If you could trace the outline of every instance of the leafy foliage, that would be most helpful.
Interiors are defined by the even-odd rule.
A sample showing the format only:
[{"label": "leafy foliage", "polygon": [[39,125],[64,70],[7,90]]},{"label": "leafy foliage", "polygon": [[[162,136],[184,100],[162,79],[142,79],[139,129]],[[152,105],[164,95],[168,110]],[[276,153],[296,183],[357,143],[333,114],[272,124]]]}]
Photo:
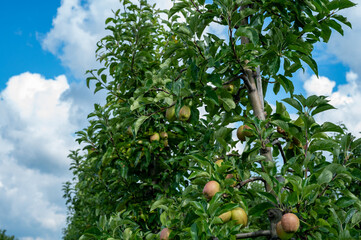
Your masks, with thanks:
[{"label": "leafy foliage", "polygon": [[[294,213],[301,219],[301,228],[293,237],[302,239],[360,239],[361,206],[359,196],[361,140],[344,133],[344,129],[330,122],[318,124],[313,116],[333,108],[324,96],[295,96],[291,76],[306,63],[317,75],[317,65],[312,56],[313,44],[322,41],[327,42],[333,30],[343,33],[340,23],[350,26],[346,18],[336,13],[355,4],[347,0],[288,1],[270,0],[215,0],[211,3],[185,0],[176,2],[170,11],[160,11],[143,0],[136,4],[123,0],[121,9],[105,21],[111,34],[98,41],[97,56],[104,67],[88,71],[87,85],[95,81],[95,91],[107,91],[106,106],[95,104],[93,112],[89,114],[89,126],[76,134],[84,149],[71,152],[73,180],[63,185],[69,211],[68,225],[64,232],[64,239],[158,239],[162,228],[171,228],[170,239],[233,239],[246,238],[247,234],[270,228],[271,219],[265,220],[272,209]],[[248,226],[242,226],[233,221],[223,223],[218,216],[241,206],[248,214]],[[258,104],[272,83],[275,94],[282,88],[290,93],[290,97],[277,102],[275,110],[268,103]],[[236,151],[237,142],[232,138],[235,128],[241,121],[250,127],[243,151]],[[211,180],[219,182],[222,189],[209,202],[202,194],[203,187]],[[228,40],[205,31],[212,24],[218,24],[228,31]],[[178,114],[183,106],[189,106],[191,111],[189,120],[181,121]],[[297,112],[297,119],[291,119],[284,102]],[[151,136],[165,131],[168,136],[152,141]],[[166,111],[174,108],[175,120],[166,117]],[[273,233],[254,235],[258,240]],[[254,76],[263,78],[257,83]],[[169,20],[161,20],[166,13]],[[215,163],[222,158],[222,164]]]},{"label": "leafy foliage", "polygon": [[0,230],[0,240],[15,240],[15,237],[14,236],[10,236],[6,235],[6,230]]}]

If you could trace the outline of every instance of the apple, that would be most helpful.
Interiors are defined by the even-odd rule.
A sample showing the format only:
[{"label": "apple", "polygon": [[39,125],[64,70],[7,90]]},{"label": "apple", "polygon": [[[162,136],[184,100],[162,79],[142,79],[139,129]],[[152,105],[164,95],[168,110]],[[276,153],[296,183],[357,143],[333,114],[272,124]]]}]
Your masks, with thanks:
[{"label": "apple", "polygon": [[167,228],[163,228],[161,232],[160,233],[160,240],[168,240],[169,238],[170,233],[171,231]]},{"label": "apple", "polygon": [[226,84],[228,85],[224,85],[223,88],[224,88],[231,94],[235,93],[234,92],[234,88],[235,89],[233,84]]},{"label": "apple", "polygon": [[277,126],[277,132],[283,135],[283,136],[287,136],[287,134],[284,129],[280,128],[282,127]]},{"label": "apple", "polygon": [[300,148],[304,147],[303,146],[299,139],[295,138],[297,137],[292,137],[292,143],[296,146]]},{"label": "apple", "polygon": [[[233,174],[227,174],[226,177],[226,179],[231,179],[235,179],[235,178]],[[232,182],[234,183],[230,185],[231,187],[235,187],[237,183],[235,180]]]},{"label": "apple", "polygon": [[293,234],[294,235],[293,233],[289,233],[285,232],[283,228],[282,227],[281,221],[279,221],[276,226],[276,230],[278,237],[282,240],[287,240],[291,238],[292,238]]},{"label": "apple", "polygon": [[175,106],[173,105],[172,107],[168,108],[167,107],[166,114],[166,118],[168,121],[172,121],[175,120]]},{"label": "apple", "polygon": [[127,134],[131,136],[133,135],[132,130],[130,125],[127,129]]},{"label": "apple", "polygon": [[190,118],[191,112],[190,108],[188,106],[184,106],[180,109],[179,114],[179,120],[183,121],[187,121]]},{"label": "apple", "polygon": [[164,147],[168,147],[169,146],[168,141],[168,139],[164,139],[163,143]]},{"label": "apple", "polygon": [[164,139],[168,139],[168,135],[167,132],[161,132],[160,135],[161,138]]},{"label": "apple", "polygon": [[237,136],[239,140],[243,142],[244,140],[245,142],[246,137],[251,137],[252,135],[252,133],[244,130],[252,129],[247,125],[243,125],[241,126],[237,129]]},{"label": "apple", "polygon": [[300,223],[299,219],[295,214],[291,213],[286,213],[288,214],[284,214],[281,219],[281,222],[283,230],[287,233],[292,233],[296,232],[299,228]]},{"label": "apple", "polygon": [[248,222],[248,218],[246,212],[241,208],[240,207],[233,209],[231,212],[231,219],[236,221],[237,224],[242,224],[242,227],[244,227],[246,226]]},{"label": "apple", "polygon": [[224,213],[220,215],[219,214],[219,218],[221,218],[224,223],[228,222],[231,218],[232,214],[231,211],[228,211]]},{"label": "apple", "polygon": [[155,141],[159,141],[160,139],[159,133],[155,133],[150,137],[150,141],[152,142]]},{"label": "apple", "polygon": [[222,167],[221,166],[223,162],[223,160],[221,159],[217,160],[215,163],[218,167]]},{"label": "apple", "polygon": [[218,182],[214,181],[210,181],[204,186],[203,191],[203,193],[205,197],[206,197],[208,201],[209,200],[218,192],[220,192],[220,184]]}]

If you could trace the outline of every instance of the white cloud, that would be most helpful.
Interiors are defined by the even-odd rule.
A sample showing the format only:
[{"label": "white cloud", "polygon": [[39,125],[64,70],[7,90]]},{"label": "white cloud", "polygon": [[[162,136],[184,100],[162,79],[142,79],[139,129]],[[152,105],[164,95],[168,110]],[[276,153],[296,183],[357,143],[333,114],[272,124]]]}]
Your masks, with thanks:
[{"label": "white cloud", "polygon": [[349,66],[361,77],[361,25],[361,4],[356,5],[358,6],[352,8],[341,11],[340,14],[345,15],[352,24],[353,26],[351,30],[349,27],[344,27],[345,31],[343,36],[337,33],[333,34],[328,45],[328,51],[331,53],[336,55],[341,61]]},{"label": "white cloud", "polygon": [[0,103],[3,109],[6,109],[6,117],[0,123],[0,127],[2,130],[2,136],[0,136],[0,141],[7,141],[14,144],[5,144],[7,147],[7,152],[11,151],[11,155],[17,159],[22,159],[21,164],[30,167],[42,165],[42,170],[46,172],[56,172],[63,171],[68,168],[68,162],[64,160],[66,157],[70,148],[74,147],[72,134],[77,130],[75,125],[70,124],[69,119],[70,103],[60,101],[61,94],[69,88],[66,77],[61,75],[53,80],[47,80],[38,74],[24,73],[13,77],[8,81],[7,86],[1,93],[2,100]]},{"label": "white cloud", "polygon": [[93,0],[87,1],[87,3],[82,5],[80,0],[63,0],[62,5],[58,8],[57,15],[53,20],[53,28],[46,35],[42,42],[42,45],[44,49],[49,51],[60,58],[64,66],[68,67],[76,77],[83,78],[86,70],[98,66],[95,58],[96,42],[106,35],[105,26],[105,19],[113,16],[112,10],[116,10],[121,6],[118,0],[101,0],[103,1]]},{"label": "white cloud", "polygon": [[336,84],[336,82],[334,81],[329,80],[327,77],[322,77],[322,76],[318,78],[316,75],[314,75],[304,83],[304,87],[306,91],[309,95],[329,95],[333,92],[332,91]]},{"label": "white cloud", "polygon": [[[54,79],[46,79],[38,74],[24,73],[9,79],[5,88],[0,94],[0,146],[0,210],[1,214],[0,225],[5,227],[10,232],[16,232],[17,237],[25,239],[60,239],[62,228],[65,227],[66,213],[65,204],[62,198],[62,184],[70,178],[70,174],[68,170],[69,164],[67,157],[69,150],[77,147],[73,134],[80,127],[70,121],[72,106],[77,103],[72,103],[63,99],[62,95],[70,89],[65,76],[59,76]],[[32,236],[35,232],[36,236]]]},{"label": "white cloud", "polygon": [[[361,89],[358,83],[359,79],[358,75],[353,72],[348,72],[346,75],[347,84],[339,85],[337,89],[333,91],[334,85],[334,81],[329,80],[327,77],[320,77],[321,84],[317,85],[317,77],[314,75],[305,81],[305,90],[308,95],[317,94],[318,92],[317,88],[322,89],[323,95],[328,95],[330,100],[330,104],[337,108],[336,110],[331,110],[321,113],[317,117],[320,122],[329,121],[335,123],[344,123],[350,132],[351,132],[358,137],[361,137],[361,116],[360,105],[357,104],[361,102]],[[312,87],[306,88],[306,86],[314,86]],[[325,86],[330,83],[330,86]]]},{"label": "white cloud", "polygon": [[[76,78],[83,78],[86,70],[95,68],[99,66],[95,57],[96,43],[103,37],[110,33],[105,30],[105,20],[109,17],[115,16],[112,12],[122,7],[118,0],[88,0],[85,4],[78,0],[63,0],[61,6],[58,8],[57,15],[53,20],[53,28],[46,34],[42,40],[42,45],[44,49],[49,51],[60,58],[63,65],[69,69]],[[173,5],[172,0],[153,0],[149,3],[156,3],[159,8],[168,9]],[[138,2],[134,0],[132,2]]]}]

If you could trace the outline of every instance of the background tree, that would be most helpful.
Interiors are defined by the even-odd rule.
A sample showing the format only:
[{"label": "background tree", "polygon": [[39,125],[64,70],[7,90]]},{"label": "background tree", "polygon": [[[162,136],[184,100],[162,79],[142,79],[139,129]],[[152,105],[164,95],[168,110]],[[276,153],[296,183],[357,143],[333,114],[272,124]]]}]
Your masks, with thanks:
[{"label": "background tree", "polygon": [[[316,114],[333,108],[325,96],[309,96],[295,95],[291,77],[306,64],[318,75],[317,64],[312,58],[313,44],[322,41],[327,42],[334,30],[343,33],[341,24],[352,26],[338,11],[356,5],[348,0],[285,1],[275,0],[215,0],[209,4],[202,0],[178,0],[170,11],[160,11],[143,0],[136,4],[123,0],[122,9],[106,20],[107,28],[112,33],[99,41],[97,53],[103,68],[88,71],[87,84],[95,80],[95,91],[107,90],[106,106],[95,105],[95,111],[89,115],[89,126],[78,134],[78,142],[83,144],[85,152],[75,151],[70,154],[74,179],[63,186],[69,209],[68,225],[64,232],[64,239],[200,239],[274,239],[280,238],[314,239],[360,239],[361,203],[357,196],[359,188],[355,186],[361,178],[358,153],[361,143],[337,125],[327,122],[319,125],[314,118]],[[277,100],[275,110],[264,99],[272,84],[275,95],[282,88],[290,97],[282,100],[297,113],[297,119],[291,119],[284,104]],[[290,232],[284,223],[276,227],[282,216],[297,216],[301,227]],[[227,40],[205,31],[212,24],[220,24],[227,32]],[[243,127],[238,132],[239,139],[244,142],[244,149],[240,152],[232,135],[240,123]],[[329,137],[328,132],[338,133],[338,137]],[[166,12],[168,19],[160,19]]]},{"label": "background tree", "polygon": [[0,230],[0,240],[15,240],[15,237],[13,236],[6,235],[6,230]]}]

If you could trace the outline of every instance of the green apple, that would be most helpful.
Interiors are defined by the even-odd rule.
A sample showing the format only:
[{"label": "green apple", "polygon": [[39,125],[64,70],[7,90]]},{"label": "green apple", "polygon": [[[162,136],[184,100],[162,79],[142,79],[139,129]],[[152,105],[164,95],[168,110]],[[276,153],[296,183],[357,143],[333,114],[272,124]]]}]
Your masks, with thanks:
[{"label": "green apple", "polygon": [[294,235],[293,233],[289,233],[285,232],[283,228],[282,227],[281,221],[279,221],[276,226],[276,230],[278,237],[282,240],[287,240],[291,238],[292,238],[293,234]]},{"label": "green apple", "polygon": [[184,106],[180,109],[179,114],[179,120],[183,121],[187,121],[190,118],[191,112],[190,108],[188,106]]},{"label": "green apple", "polygon": [[232,216],[231,217],[232,220],[236,220],[237,225],[238,224],[242,224],[242,227],[245,227],[247,225],[248,221],[248,217],[246,213],[242,208],[239,207],[234,209],[231,212]]},{"label": "green apple", "polygon": [[204,186],[203,191],[203,193],[205,197],[206,197],[208,201],[209,200],[218,192],[220,192],[220,184],[218,182],[214,181],[210,181]]},{"label": "green apple", "polygon": [[175,107],[174,105],[171,107],[167,108],[166,113],[166,119],[171,122],[172,121],[174,121],[176,116],[175,115]]},{"label": "green apple", "polygon": [[235,87],[234,86],[233,84],[229,84],[222,86],[231,94],[235,93],[234,92]]},{"label": "green apple", "polygon": [[231,218],[232,214],[231,211],[229,211],[224,213],[220,215],[219,214],[219,218],[221,218],[224,223],[228,222]]},{"label": "green apple", "polygon": [[243,125],[241,126],[237,129],[237,136],[239,140],[243,142],[244,141],[246,140],[246,137],[251,137],[252,135],[252,133],[248,131],[245,131],[251,129],[248,125]]},{"label": "green apple", "polygon": [[223,162],[223,160],[221,159],[217,160],[215,163],[218,167],[222,167],[221,166]]},{"label": "green apple", "polygon": [[155,133],[150,137],[150,141],[152,142],[155,141],[159,141],[160,139],[159,133]]},{"label": "green apple", "polygon": [[164,139],[168,139],[168,135],[167,132],[161,132],[160,135],[161,138]]},{"label": "green apple", "polygon": [[127,134],[131,136],[133,135],[131,126],[130,125],[127,129]]}]

